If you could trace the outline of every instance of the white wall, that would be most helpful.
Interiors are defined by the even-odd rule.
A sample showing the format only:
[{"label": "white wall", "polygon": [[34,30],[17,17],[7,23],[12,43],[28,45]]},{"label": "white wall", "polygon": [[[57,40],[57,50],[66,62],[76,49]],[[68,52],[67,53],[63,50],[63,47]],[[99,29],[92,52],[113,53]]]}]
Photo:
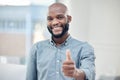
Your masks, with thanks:
[{"label": "white wall", "polygon": [[120,65],[119,61],[120,55],[120,0],[91,0],[90,5],[90,10],[89,33],[89,38],[90,42],[94,45],[97,58],[96,61],[96,65],[97,75],[103,75],[111,76],[120,75]]},{"label": "white wall", "polygon": [[120,55],[120,0],[69,0],[63,1],[65,0],[58,0],[61,2],[65,3],[70,8],[70,12],[73,17],[73,20],[70,27],[70,32],[72,35],[73,36],[78,39],[81,40],[87,41],[93,45],[95,49],[96,61],[96,70],[97,78],[102,75],[109,76],[115,76],[120,75],[120,65],[119,61]]},{"label": "white wall", "polygon": [[69,9],[70,15],[72,15],[72,21],[70,27],[70,31],[71,35],[80,40],[84,40],[84,41],[88,40],[88,36],[89,30],[88,32],[89,28],[88,30],[89,22],[89,0],[82,0],[84,1],[79,0],[73,1],[75,0],[60,0],[59,2],[65,3],[68,7]]}]

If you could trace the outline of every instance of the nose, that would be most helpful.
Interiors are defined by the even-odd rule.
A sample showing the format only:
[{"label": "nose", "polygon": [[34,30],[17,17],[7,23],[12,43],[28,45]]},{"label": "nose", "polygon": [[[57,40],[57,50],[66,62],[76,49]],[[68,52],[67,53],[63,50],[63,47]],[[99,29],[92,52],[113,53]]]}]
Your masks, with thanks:
[{"label": "nose", "polygon": [[59,21],[56,19],[55,18],[52,22],[53,27],[54,26],[58,25]]}]

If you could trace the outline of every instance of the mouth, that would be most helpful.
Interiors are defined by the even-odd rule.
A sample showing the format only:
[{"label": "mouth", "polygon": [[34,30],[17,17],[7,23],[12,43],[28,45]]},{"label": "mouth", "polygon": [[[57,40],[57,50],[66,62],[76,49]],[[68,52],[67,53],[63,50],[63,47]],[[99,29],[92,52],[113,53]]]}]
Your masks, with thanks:
[{"label": "mouth", "polygon": [[57,27],[53,27],[52,30],[60,30],[62,28],[58,26]]},{"label": "mouth", "polygon": [[63,36],[69,29],[69,24],[67,22],[65,25],[57,26],[47,26],[48,31],[52,34],[52,37],[59,38]]},{"label": "mouth", "polygon": [[54,27],[53,29],[52,27],[52,32],[55,34],[60,34],[62,31],[62,27]]}]

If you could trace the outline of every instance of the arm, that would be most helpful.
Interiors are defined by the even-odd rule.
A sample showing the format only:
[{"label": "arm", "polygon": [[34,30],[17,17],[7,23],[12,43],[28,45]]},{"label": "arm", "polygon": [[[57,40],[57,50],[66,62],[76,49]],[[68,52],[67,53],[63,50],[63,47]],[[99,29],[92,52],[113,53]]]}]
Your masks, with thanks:
[{"label": "arm", "polygon": [[[94,50],[89,44],[85,43],[82,48],[80,58],[79,62],[80,60],[80,66],[79,64],[80,68],[81,69],[78,69],[77,73],[83,75],[81,74],[85,74],[85,80],[95,80],[95,59]],[[80,76],[80,75],[79,74],[79,76]],[[77,77],[78,77],[78,76],[77,75]]]},{"label": "arm", "polygon": [[36,62],[36,51],[37,49],[35,45],[32,47],[32,48],[30,53],[28,57],[27,64],[27,69],[26,80],[37,80],[37,75]]},{"label": "arm", "polygon": [[94,52],[93,48],[89,45],[88,44],[84,44],[80,53],[79,54],[79,68],[76,68],[75,64],[76,65],[72,59],[71,60],[70,52],[67,52],[67,56],[66,54],[67,58],[66,56],[66,61],[63,62],[63,66],[62,67],[64,75],[70,77],[75,78],[77,80],[95,80],[95,66],[94,61],[95,59]]}]

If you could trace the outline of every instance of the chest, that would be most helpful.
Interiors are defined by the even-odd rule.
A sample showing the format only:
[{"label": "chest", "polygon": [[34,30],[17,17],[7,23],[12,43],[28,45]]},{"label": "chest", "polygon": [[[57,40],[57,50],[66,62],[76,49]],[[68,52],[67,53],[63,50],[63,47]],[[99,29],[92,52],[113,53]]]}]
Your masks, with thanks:
[{"label": "chest", "polygon": [[[61,65],[66,59],[66,52],[67,48],[60,48],[62,49],[58,48],[53,47],[55,48],[47,47],[45,47],[45,48],[41,50],[40,48],[37,52],[37,60],[36,61],[38,65],[39,63],[39,66],[44,67],[45,66],[49,66],[47,67],[51,66],[51,63],[53,65],[54,63],[54,65],[58,62],[60,62]],[[80,50],[78,49],[74,49],[70,48],[71,55],[72,61],[73,59],[76,64],[77,64],[80,59],[79,60],[80,56]]]}]

